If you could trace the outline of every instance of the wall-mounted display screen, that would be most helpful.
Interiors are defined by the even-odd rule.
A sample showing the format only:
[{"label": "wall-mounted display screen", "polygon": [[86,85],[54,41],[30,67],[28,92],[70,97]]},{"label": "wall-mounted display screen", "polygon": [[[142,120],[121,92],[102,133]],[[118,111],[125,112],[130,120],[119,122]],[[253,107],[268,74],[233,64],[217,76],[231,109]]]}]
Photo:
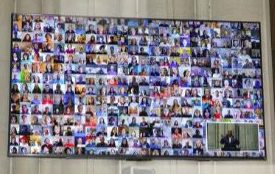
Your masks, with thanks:
[{"label": "wall-mounted display screen", "polygon": [[263,102],[263,91],[261,61],[260,22],[240,22],[184,20],[142,19],[98,17],[82,17],[47,15],[12,14],[11,39],[10,111],[9,120],[9,156],[82,157],[98,157],[133,158],[138,157],[143,159],[156,158],[171,158],[184,159],[209,158],[266,159]]}]

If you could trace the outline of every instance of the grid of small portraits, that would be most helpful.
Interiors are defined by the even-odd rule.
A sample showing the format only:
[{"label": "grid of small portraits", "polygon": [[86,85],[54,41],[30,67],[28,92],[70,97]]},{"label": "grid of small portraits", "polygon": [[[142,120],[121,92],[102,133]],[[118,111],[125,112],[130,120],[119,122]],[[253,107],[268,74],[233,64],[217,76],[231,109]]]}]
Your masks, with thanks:
[{"label": "grid of small portraits", "polygon": [[[197,156],[206,157],[265,157],[265,150],[263,112],[263,98],[260,41],[260,23],[180,20],[136,19],[79,17],[44,15],[29,15],[13,14],[12,21],[10,110],[9,154],[57,156],[76,155],[168,156],[193,157]],[[207,131],[207,126],[212,123],[252,123],[258,126],[255,134],[256,147],[251,150],[241,143],[249,143],[249,139],[234,144],[231,137],[224,141]],[[207,148],[210,140],[215,148]],[[228,130],[235,135],[237,130]],[[245,133],[239,138],[246,139]]]}]

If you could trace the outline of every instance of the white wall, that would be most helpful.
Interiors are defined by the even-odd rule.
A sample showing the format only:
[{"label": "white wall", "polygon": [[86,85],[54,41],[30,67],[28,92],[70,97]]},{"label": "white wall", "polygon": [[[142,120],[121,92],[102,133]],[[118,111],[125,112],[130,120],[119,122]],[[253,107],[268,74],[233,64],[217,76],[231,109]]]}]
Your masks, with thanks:
[{"label": "white wall", "polygon": [[[96,173],[104,174],[111,173],[119,173],[119,169],[132,165],[140,165],[154,168],[156,173],[165,174],[178,174],[182,173],[199,174],[214,174],[218,173],[229,174],[235,174],[239,173],[246,174],[262,173],[266,174],[270,174],[274,173],[274,148],[271,147],[275,145],[273,133],[274,131],[274,110],[272,64],[270,40],[269,0],[0,0],[0,22],[1,20],[0,35],[1,40],[0,49],[0,90],[0,168],[0,173],[21,174],[52,174],[67,173],[65,174]],[[174,18],[181,19],[203,19],[260,21],[262,26],[262,46],[265,99],[265,113],[268,161],[244,161],[204,162],[173,160],[167,161],[135,162],[104,160],[82,159],[78,160],[58,159],[18,158],[7,158],[6,154],[7,150],[8,120],[9,65],[10,35],[10,16],[11,12],[26,13],[41,13],[78,15],[138,17]]]}]

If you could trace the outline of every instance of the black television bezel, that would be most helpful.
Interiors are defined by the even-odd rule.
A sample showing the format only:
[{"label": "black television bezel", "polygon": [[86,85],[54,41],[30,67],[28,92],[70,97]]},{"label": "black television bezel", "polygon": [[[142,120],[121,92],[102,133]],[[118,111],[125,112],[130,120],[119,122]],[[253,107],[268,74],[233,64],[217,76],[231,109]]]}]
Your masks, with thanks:
[{"label": "black television bezel", "polygon": [[265,114],[265,106],[263,101],[263,124],[261,127],[264,131],[264,156],[255,157],[247,156],[249,157],[241,156],[235,156],[231,157],[225,156],[168,156],[156,156],[148,155],[144,156],[138,155],[98,155],[92,154],[94,155],[84,154],[78,155],[74,154],[70,155],[61,154],[10,154],[10,133],[11,121],[10,123],[11,112],[10,108],[11,104],[11,98],[12,76],[12,67],[11,69],[12,61],[12,48],[13,42],[12,38],[13,16],[16,15],[21,15],[44,16],[64,17],[68,17],[103,18],[115,19],[138,20],[151,20],[168,21],[166,20],[173,21],[188,21],[211,22],[228,22],[251,23],[255,23],[259,25],[259,29],[260,53],[261,75],[262,93],[262,99],[264,102],[264,88],[265,84],[263,80],[263,73],[262,69],[263,65],[262,48],[262,40],[261,21],[249,21],[219,20],[213,20],[195,19],[163,18],[126,17],[97,16],[68,15],[56,14],[32,13],[11,13],[11,17],[10,50],[10,68],[9,91],[9,103],[8,107],[9,113],[8,137],[7,150],[7,156],[13,158],[13,157],[26,158],[49,158],[72,159],[101,159],[116,160],[139,161],[164,160],[171,160],[206,161],[236,161],[240,160],[249,161],[267,161],[266,137]]}]

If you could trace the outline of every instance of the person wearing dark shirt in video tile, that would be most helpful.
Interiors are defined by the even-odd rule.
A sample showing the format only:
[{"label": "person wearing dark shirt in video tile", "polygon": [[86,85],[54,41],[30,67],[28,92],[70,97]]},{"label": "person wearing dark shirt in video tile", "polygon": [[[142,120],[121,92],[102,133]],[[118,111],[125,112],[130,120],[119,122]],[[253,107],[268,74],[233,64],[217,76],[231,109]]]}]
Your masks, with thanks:
[{"label": "person wearing dark shirt in video tile", "polygon": [[220,143],[224,145],[225,146],[221,149],[224,151],[235,151],[240,150],[239,145],[239,140],[234,137],[232,130],[229,130],[227,134],[224,137],[222,134],[222,137],[220,141]]}]

